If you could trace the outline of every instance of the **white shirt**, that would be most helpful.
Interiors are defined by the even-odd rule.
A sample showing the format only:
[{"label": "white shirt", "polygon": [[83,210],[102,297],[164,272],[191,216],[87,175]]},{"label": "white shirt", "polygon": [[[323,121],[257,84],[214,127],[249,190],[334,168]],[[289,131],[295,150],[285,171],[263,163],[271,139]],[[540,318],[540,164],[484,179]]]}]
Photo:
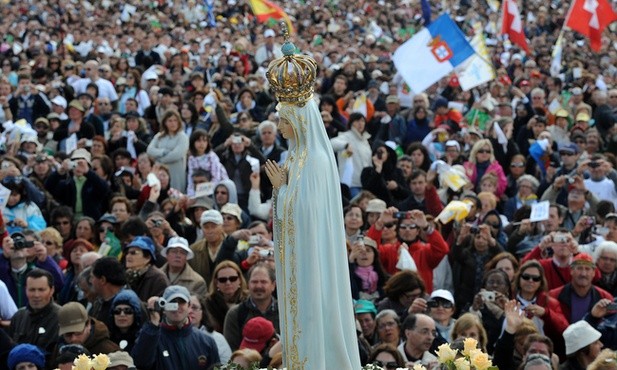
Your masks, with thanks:
[{"label": "white shirt", "polygon": [[[99,98],[108,98],[110,102],[118,101],[118,96],[114,87],[112,83],[108,80],[100,78],[94,83],[98,86],[99,92]],[[92,82],[90,78],[82,78],[72,83],[72,87],[74,88],[76,95],[86,92],[86,88],[88,84]]]},{"label": "white shirt", "polygon": [[595,195],[599,199],[612,201],[617,209],[617,191],[615,188],[615,183],[610,179],[604,176],[604,179],[600,181],[593,181],[591,178],[584,180],[584,182],[586,189]]},{"label": "white shirt", "polygon": [[7,287],[4,282],[0,280],[0,320],[10,320],[17,311],[17,308],[9,292]]}]

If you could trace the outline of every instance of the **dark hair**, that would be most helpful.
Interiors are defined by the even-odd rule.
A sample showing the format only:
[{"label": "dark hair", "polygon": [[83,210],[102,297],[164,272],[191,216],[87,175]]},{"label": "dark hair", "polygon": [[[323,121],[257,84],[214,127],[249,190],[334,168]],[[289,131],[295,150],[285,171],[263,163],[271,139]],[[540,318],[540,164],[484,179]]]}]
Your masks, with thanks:
[{"label": "dark hair", "polygon": [[60,206],[55,208],[54,208],[51,213],[50,218],[52,222],[59,218],[69,218],[73,223],[73,219],[74,215],[73,211],[70,207],[66,206]]},{"label": "dark hair", "polygon": [[195,104],[192,102],[187,100],[183,102],[181,106],[186,105],[188,110],[192,113],[191,114],[190,120],[188,123],[192,125],[197,123],[198,119],[199,119],[199,115],[196,108]]},{"label": "dark hair", "polygon": [[47,278],[48,285],[49,289],[54,287],[54,278],[52,274],[48,271],[40,268],[35,268],[27,273],[26,278],[26,286],[27,284],[27,279],[29,278],[36,279],[44,277]]},{"label": "dark hair", "polygon": [[180,132],[183,131],[183,124],[182,119],[180,115],[176,110],[170,109],[165,112],[161,120],[160,128],[160,132],[164,135],[171,135],[166,125],[167,120],[173,117],[175,117],[178,121],[178,128],[175,134]]},{"label": "dark hair", "polygon": [[125,148],[118,148],[111,153],[111,158],[112,158],[114,162],[118,156],[131,160],[133,158],[132,157],[129,151]]},{"label": "dark hair", "polygon": [[387,297],[392,301],[398,301],[401,295],[419,288],[422,294],[426,291],[425,285],[421,277],[415,272],[408,270],[400,271],[393,275],[387,282],[384,287],[384,291]]},{"label": "dark hair", "polygon": [[272,282],[275,282],[276,280],[275,270],[269,265],[263,262],[258,262],[250,268],[247,274],[247,282],[249,281],[251,277],[255,270],[260,269],[266,269],[268,273],[269,277]]},{"label": "dark hair", "polygon": [[117,286],[124,286],[126,283],[125,273],[122,265],[117,258],[113,257],[102,257],[94,262],[92,266],[92,274],[98,278],[105,277],[106,281],[111,284]]},{"label": "dark hair", "polygon": [[95,89],[96,93],[96,95],[92,97],[95,99],[98,98],[100,94],[98,85],[95,84],[97,83],[90,82],[92,83],[88,83],[85,90],[87,92],[88,89],[91,88]]},{"label": "dark hair", "polygon": [[384,352],[388,353],[394,357],[398,367],[405,368],[405,361],[400,353],[394,345],[386,343],[382,343],[373,348],[368,359],[368,363],[370,364],[374,362],[379,354]]},{"label": "dark hair", "polygon": [[202,138],[206,138],[208,142],[208,145],[206,149],[205,153],[209,153],[211,151],[210,138],[209,134],[204,130],[202,129],[195,129],[197,130],[193,130],[189,139],[189,150],[191,155],[196,156],[198,156],[197,155],[195,147],[195,142],[201,139]]},{"label": "dark hair", "polygon": [[402,324],[402,329],[405,330],[411,330],[415,328],[417,321],[417,314],[413,313],[409,313],[405,319]]},{"label": "dark hair", "polygon": [[427,174],[424,170],[420,169],[414,169],[410,175],[409,180],[410,181],[414,180],[421,176],[424,176],[426,180],[427,176]]},{"label": "dark hair", "polygon": [[136,216],[132,216],[126,221],[121,225],[121,230],[122,234],[126,235],[139,236],[149,236],[150,234],[148,227],[142,219]]},{"label": "dark hair", "polygon": [[554,345],[551,339],[544,335],[535,333],[533,334],[529,334],[524,341],[523,350],[525,354],[529,349],[532,343],[544,343],[548,348],[550,354],[552,355],[554,350]]},{"label": "dark hair", "polygon": [[541,277],[540,285],[538,291],[539,292],[545,291],[544,292],[548,291],[548,284],[546,278],[544,269],[542,265],[536,260],[529,260],[522,265],[516,273],[514,279],[512,283],[514,292],[518,293],[520,290],[520,278],[523,273],[528,269],[533,268],[537,268],[540,273]]},{"label": "dark hair", "polygon": [[486,271],[484,274],[482,282],[482,287],[485,287],[490,276],[496,274],[501,276],[504,280],[504,282],[507,288],[507,298],[509,299],[511,295],[511,290],[509,277],[508,277],[507,273],[500,269],[491,269],[493,270]]},{"label": "dark hair", "polygon": [[101,156],[96,156],[91,159],[94,160],[99,160],[101,167],[101,168],[106,176],[106,179],[109,180],[110,176],[113,172],[114,164],[109,156],[105,155]]},{"label": "dark hair", "polygon": [[419,150],[423,153],[424,159],[421,165],[420,164],[420,169],[427,171],[430,169],[431,162],[430,157],[430,155],[427,149],[422,143],[418,142],[412,142],[407,148],[406,153],[405,151],[406,154],[411,156],[411,155],[414,151]]},{"label": "dark hair", "polygon": [[348,125],[348,129],[351,129],[353,122],[358,121],[361,119],[366,120],[365,116],[362,113],[356,112],[349,114]]}]

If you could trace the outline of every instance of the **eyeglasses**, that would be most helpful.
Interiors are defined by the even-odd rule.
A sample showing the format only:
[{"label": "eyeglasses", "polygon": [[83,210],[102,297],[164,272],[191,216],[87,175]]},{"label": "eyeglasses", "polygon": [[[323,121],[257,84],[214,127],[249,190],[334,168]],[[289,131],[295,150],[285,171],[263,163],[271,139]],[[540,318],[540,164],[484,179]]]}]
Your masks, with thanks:
[{"label": "eyeglasses", "polygon": [[387,228],[391,228],[396,226],[396,223],[394,222],[390,222],[392,223],[384,223],[384,227]]},{"label": "eyeglasses", "polygon": [[424,328],[419,330],[417,329],[412,329],[421,335],[426,336],[431,335],[429,336],[436,337],[437,337],[437,332],[436,330],[432,330],[428,328]]},{"label": "eyeglasses", "polygon": [[98,105],[100,105],[105,106],[110,104],[106,102],[105,102],[99,102]]},{"label": "eyeglasses", "polygon": [[135,255],[140,254],[140,251],[138,250],[129,250],[131,251],[127,251],[126,254],[129,255]]},{"label": "eyeglasses", "polygon": [[128,307],[126,308],[116,308],[113,310],[113,314],[115,315],[119,315],[123,314],[128,315],[132,315],[134,314],[134,310],[132,308]]},{"label": "eyeglasses", "polygon": [[378,325],[378,329],[383,329],[395,327],[398,325],[395,321],[388,321],[390,322],[385,322],[381,323]]},{"label": "eyeglasses", "polygon": [[51,245],[49,246],[56,244],[52,241],[46,240],[42,242],[46,245]]},{"label": "eyeglasses", "polygon": [[229,277],[219,277],[218,276],[217,281],[222,284],[229,282],[228,281],[232,283],[237,281],[239,278],[239,276],[231,276]]},{"label": "eyeglasses", "polygon": [[521,279],[528,281],[539,282],[541,281],[541,276],[535,275],[525,274],[521,274]]},{"label": "eyeglasses", "polygon": [[560,151],[559,154],[561,156],[573,156],[574,154],[575,153],[563,151]]},{"label": "eyeglasses", "polygon": [[490,150],[485,149],[481,149],[476,153],[481,154],[490,154],[493,152]]},{"label": "eyeglasses", "polygon": [[401,224],[400,226],[399,224],[399,229],[402,230],[408,230],[417,229],[418,227],[417,225],[413,224]]},{"label": "eyeglasses", "polygon": [[521,162],[514,162],[516,163],[511,163],[510,167],[515,168],[521,168],[525,167],[525,164]]},{"label": "eyeglasses", "polygon": [[452,302],[444,300],[431,300],[427,302],[428,307],[431,308],[436,308],[440,306],[446,309],[450,309],[454,306]]},{"label": "eyeglasses", "polygon": [[382,368],[384,368],[388,370],[394,370],[398,368],[399,367],[397,363],[395,362],[384,362],[376,360],[376,361],[373,362],[373,364]]},{"label": "eyeglasses", "polygon": [[113,232],[114,228],[113,230],[113,227],[105,227],[107,228],[102,228],[98,231],[101,233],[105,232],[105,233],[109,231]]}]

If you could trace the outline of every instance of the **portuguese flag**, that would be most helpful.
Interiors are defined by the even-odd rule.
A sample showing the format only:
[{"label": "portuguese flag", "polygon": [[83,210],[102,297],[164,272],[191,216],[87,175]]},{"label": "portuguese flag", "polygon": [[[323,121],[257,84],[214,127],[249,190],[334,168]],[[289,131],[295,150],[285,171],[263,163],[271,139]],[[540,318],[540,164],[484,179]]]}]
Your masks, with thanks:
[{"label": "portuguese flag", "polygon": [[290,34],[296,33],[290,19],[286,12],[280,7],[272,2],[268,0],[249,0],[249,3],[256,17],[258,22],[263,23],[272,23],[272,21],[284,20],[287,24]]}]

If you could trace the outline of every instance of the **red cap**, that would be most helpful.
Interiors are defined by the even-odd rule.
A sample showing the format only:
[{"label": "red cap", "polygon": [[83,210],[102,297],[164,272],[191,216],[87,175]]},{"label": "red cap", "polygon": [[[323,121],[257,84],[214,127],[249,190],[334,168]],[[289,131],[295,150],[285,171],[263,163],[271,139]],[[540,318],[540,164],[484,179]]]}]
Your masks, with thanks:
[{"label": "red cap", "polygon": [[523,80],[519,83],[519,87],[525,86],[529,86],[529,81],[527,80]]},{"label": "red cap", "polygon": [[450,79],[449,82],[449,86],[452,87],[459,87],[460,85],[459,79],[458,79],[457,75],[453,75]]},{"label": "red cap", "polygon": [[241,349],[246,348],[253,349],[259,352],[263,351],[270,340],[275,334],[275,330],[272,322],[262,317],[255,317],[246,322],[242,332],[243,338],[239,348]]},{"label": "red cap", "polygon": [[573,257],[571,264],[570,262],[570,267],[577,265],[588,265],[594,267],[595,267],[595,264],[591,256],[585,253],[580,253]]}]

